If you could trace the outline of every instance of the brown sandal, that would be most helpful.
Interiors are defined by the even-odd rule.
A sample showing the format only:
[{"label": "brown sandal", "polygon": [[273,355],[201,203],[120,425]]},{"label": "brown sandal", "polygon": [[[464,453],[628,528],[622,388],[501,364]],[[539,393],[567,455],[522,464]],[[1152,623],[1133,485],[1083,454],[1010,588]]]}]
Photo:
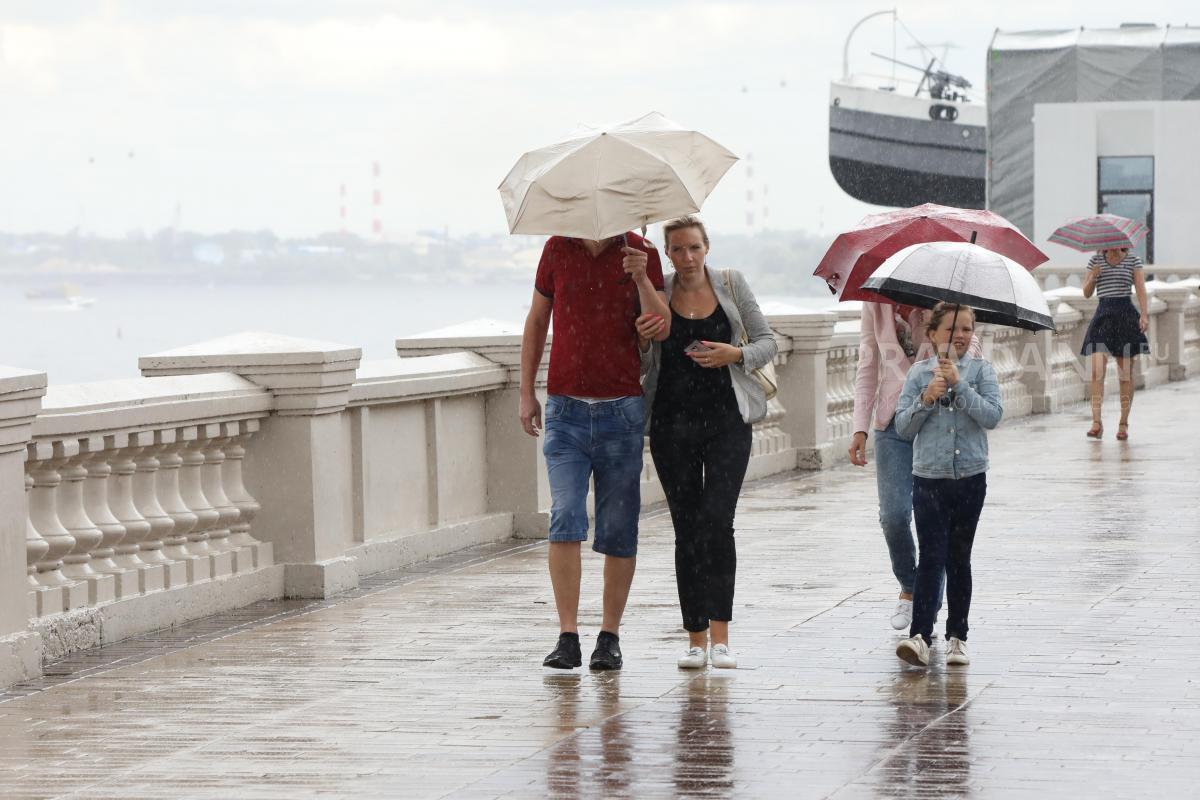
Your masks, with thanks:
[{"label": "brown sandal", "polygon": [[1123,441],[1128,439],[1128,430],[1127,432],[1128,424],[1126,423],[1121,423],[1118,427],[1118,431],[1116,435],[1116,439]]},{"label": "brown sandal", "polygon": [[1088,438],[1102,439],[1103,431],[1103,424],[1098,422],[1093,424],[1092,428],[1087,433]]}]

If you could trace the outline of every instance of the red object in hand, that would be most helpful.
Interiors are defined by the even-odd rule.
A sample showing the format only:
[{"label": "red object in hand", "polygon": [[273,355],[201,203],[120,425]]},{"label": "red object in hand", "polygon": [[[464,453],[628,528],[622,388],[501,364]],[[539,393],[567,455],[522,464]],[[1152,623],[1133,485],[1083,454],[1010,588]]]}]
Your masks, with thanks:
[{"label": "red object in hand", "polygon": [[910,245],[936,241],[970,241],[974,233],[976,244],[1012,259],[1031,271],[1049,258],[1004,217],[988,211],[955,208],[933,203],[864,217],[855,229],[839,234],[813,274],[824,279],[839,301],[859,300],[894,304],[886,297],[861,288],[863,282],[890,256]]}]

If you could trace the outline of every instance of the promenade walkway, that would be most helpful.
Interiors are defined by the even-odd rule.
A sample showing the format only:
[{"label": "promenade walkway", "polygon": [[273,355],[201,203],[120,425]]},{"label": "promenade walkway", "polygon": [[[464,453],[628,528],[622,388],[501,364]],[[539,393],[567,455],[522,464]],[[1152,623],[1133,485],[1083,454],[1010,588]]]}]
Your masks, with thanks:
[{"label": "promenade walkway", "polygon": [[[677,613],[669,518],[661,511],[645,516],[639,568],[622,641],[627,668],[615,674],[550,673],[539,666],[556,635],[543,543],[520,543],[476,550],[373,579],[354,593],[334,600],[271,603],[81,655],[52,667],[47,678],[0,695],[0,796],[6,798],[655,797],[1195,797],[1200,766],[1200,383],[1187,381],[1137,395],[1130,441],[1115,442],[1115,414],[1102,442],[1088,441],[1086,409],[1016,420],[993,433],[989,496],[977,541],[970,667],[947,671],[938,652],[928,673],[905,668],[892,654],[898,636],[886,622],[896,593],[876,519],[873,471],[841,468],[750,485],[740,506],[738,594],[733,638],[741,666],[737,671],[681,672],[673,665],[684,641]],[[599,557],[585,558],[584,657],[598,627]]]}]

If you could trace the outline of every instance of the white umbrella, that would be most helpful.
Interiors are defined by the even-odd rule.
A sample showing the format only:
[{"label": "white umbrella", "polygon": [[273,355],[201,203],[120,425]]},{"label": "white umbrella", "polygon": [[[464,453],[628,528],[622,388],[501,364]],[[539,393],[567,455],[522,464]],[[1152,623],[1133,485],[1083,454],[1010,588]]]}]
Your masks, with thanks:
[{"label": "white umbrella", "polygon": [[974,244],[960,241],[918,243],[902,249],[885,260],[862,285],[867,288],[901,303],[929,308],[941,300],[975,308],[976,320],[1033,330],[1054,330],[1053,319],[1041,288],[1026,268],[1011,259]]},{"label": "white umbrella", "polygon": [[566,141],[523,154],[499,187],[511,233],[559,235],[600,240],[655,222],[697,212],[718,181],[738,157],[699,132],[687,130],[655,111],[635,120],[602,128],[584,128]]}]

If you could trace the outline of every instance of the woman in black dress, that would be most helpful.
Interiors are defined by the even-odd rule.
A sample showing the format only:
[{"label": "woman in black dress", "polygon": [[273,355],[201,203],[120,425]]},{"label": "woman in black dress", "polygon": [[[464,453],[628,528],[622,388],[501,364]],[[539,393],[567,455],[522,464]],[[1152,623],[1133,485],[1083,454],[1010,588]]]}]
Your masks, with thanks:
[{"label": "woman in black dress", "polygon": [[736,668],[736,659],[729,647],[736,563],[734,515],[751,450],[752,424],[767,415],[767,394],[751,372],[768,364],[777,352],[777,343],[744,277],[735,270],[709,270],[705,264],[710,244],[703,224],[692,216],[665,224],[666,251],[676,270],[664,278],[672,316],[669,338],[659,344],[647,342],[660,330],[663,320],[648,314],[638,319],[638,330],[649,350],[647,373],[644,383],[651,453],[668,502],[675,532],[677,581],[684,626],[689,635],[689,647],[677,662],[681,668],[701,668],[710,661],[717,668]]},{"label": "woman in black dress", "polygon": [[[1113,248],[1098,253],[1089,260],[1087,275],[1082,288],[1084,297],[1099,296],[1099,305],[1085,335],[1081,353],[1090,359],[1092,426],[1087,435],[1098,440],[1104,434],[1101,413],[1106,369],[1109,356],[1116,358],[1121,408],[1117,440],[1128,439],[1128,420],[1134,389],[1132,370],[1135,356],[1149,354],[1149,345],[1145,334],[1149,325],[1148,301],[1142,261],[1127,248]],[[1134,306],[1130,298],[1131,287],[1135,290],[1140,310]]]}]

